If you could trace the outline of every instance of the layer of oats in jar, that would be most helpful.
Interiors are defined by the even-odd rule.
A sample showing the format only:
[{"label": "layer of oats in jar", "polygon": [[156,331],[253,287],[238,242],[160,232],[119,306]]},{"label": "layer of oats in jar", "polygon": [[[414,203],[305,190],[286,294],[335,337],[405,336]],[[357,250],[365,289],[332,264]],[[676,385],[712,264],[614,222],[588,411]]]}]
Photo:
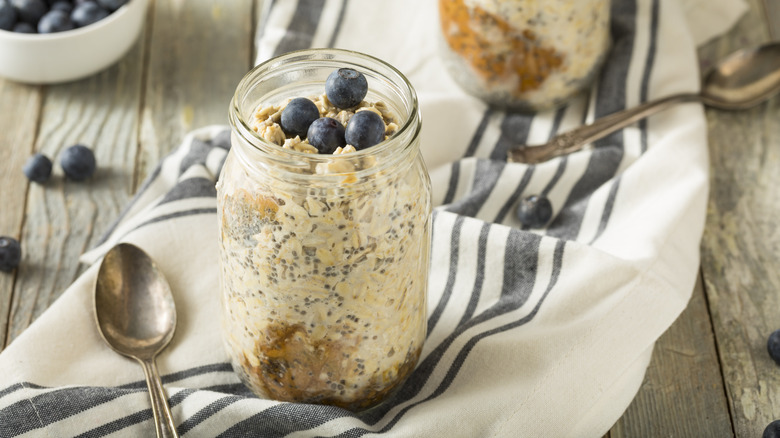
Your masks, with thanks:
[{"label": "layer of oats in jar", "polygon": [[[278,400],[330,404],[353,410],[365,409],[379,402],[411,373],[419,357],[425,335],[425,296],[428,264],[430,203],[420,195],[419,184],[412,171],[369,171],[380,164],[370,155],[350,160],[350,153],[357,149],[351,143],[331,148],[334,160],[299,170],[304,175],[338,175],[336,185],[314,184],[303,188],[272,177],[254,179],[250,185],[240,172],[222,174],[220,181],[220,206],[223,297],[226,340],[236,371],[253,391]],[[294,151],[322,155],[322,149],[312,145],[309,138],[282,127],[283,112],[294,98],[278,104],[263,104],[255,111],[253,129],[267,141]],[[349,121],[362,112],[377,114],[383,122],[381,142],[399,129],[393,113],[381,102],[362,101],[345,110],[334,106],[326,95],[305,98],[315,104],[319,118],[332,118],[349,128]]]},{"label": "layer of oats in jar", "polygon": [[443,42],[442,53],[451,75],[465,90],[493,104],[530,109],[540,109],[557,105],[590,83],[600,67],[610,45],[609,25],[610,1],[603,0],[440,0],[439,5]]}]

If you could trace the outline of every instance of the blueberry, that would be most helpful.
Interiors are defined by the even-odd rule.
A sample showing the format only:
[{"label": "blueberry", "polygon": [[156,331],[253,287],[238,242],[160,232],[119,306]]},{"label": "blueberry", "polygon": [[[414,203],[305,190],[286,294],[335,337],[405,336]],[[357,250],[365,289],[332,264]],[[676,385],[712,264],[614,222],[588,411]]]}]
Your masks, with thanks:
[{"label": "blueberry", "polygon": [[9,272],[18,266],[21,260],[21,248],[19,242],[14,238],[6,236],[0,236],[0,271]]},{"label": "blueberry", "polygon": [[58,0],[54,2],[53,2],[50,7],[50,11],[59,10],[65,12],[69,14],[71,13],[73,9],[73,5],[71,2],[62,0]]},{"label": "blueberry", "polygon": [[29,158],[25,165],[23,167],[23,174],[30,180],[39,183],[45,183],[50,178],[52,170],[52,162],[47,156],[37,153]]},{"label": "blueberry", "polygon": [[353,107],[357,105],[363,100],[367,93],[368,85],[365,76],[361,73],[353,69],[347,68],[341,68],[331,73],[327,79],[325,85],[325,91],[329,101],[338,108],[344,109]]},{"label": "blueberry", "polygon": [[105,9],[112,12],[115,11],[128,2],[128,0],[97,0],[98,4]]},{"label": "blueberry", "polygon": [[553,210],[552,205],[548,198],[542,195],[533,195],[521,200],[516,212],[519,220],[522,224],[532,228],[540,228],[546,225],[551,219]]},{"label": "blueberry", "polygon": [[92,150],[83,145],[78,144],[69,147],[64,150],[60,158],[60,164],[66,176],[73,181],[82,181],[92,176],[96,169],[96,161]]},{"label": "blueberry", "polygon": [[231,146],[231,130],[227,129],[220,132],[212,138],[212,145],[226,150],[230,150]]},{"label": "blueberry", "polygon": [[43,0],[10,0],[16,11],[19,20],[30,24],[36,26],[41,17],[47,12],[48,8],[46,4]]},{"label": "blueberry", "polygon": [[13,32],[20,33],[37,33],[35,27],[28,23],[24,22],[17,22],[14,26],[13,28]]},{"label": "blueberry", "polygon": [[0,29],[5,30],[12,30],[17,20],[17,15],[16,11],[12,5],[6,0],[0,0]]},{"label": "blueberry", "polygon": [[66,31],[74,29],[75,25],[71,20],[69,14],[60,10],[52,10],[42,17],[38,24],[38,32],[43,34]]},{"label": "blueberry", "polygon": [[775,331],[768,337],[767,346],[768,352],[771,358],[780,366],[780,329]]},{"label": "blueberry", "polygon": [[101,7],[96,3],[88,1],[76,5],[71,14],[70,18],[77,27],[83,27],[101,20],[105,18],[109,15],[109,12]]},{"label": "blueberry", "polygon": [[307,134],[308,142],[313,146],[317,148],[319,153],[324,154],[332,154],[338,147],[342,147],[346,145],[345,134],[345,128],[338,120],[328,117],[323,117],[314,121],[310,126]]},{"label": "blueberry", "polygon": [[762,438],[780,438],[780,420],[776,420],[767,425],[762,435]]},{"label": "blueberry", "polygon": [[310,99],[304,98],[295,98],[288,103],[284,109],[281,116],[281,126],[285,132],[293,136],[305,137],[312,122],[320,117],[319,111],[316,105]]},{"label": "blueberry", "polygon": [[348,121],[345,132],[345,138],[348,144],[352,145],[358,150],[364,149],[379,143],[384,140],[384,136],[386,128],[382,117],[372,111],[361,111],[354,114]]}]

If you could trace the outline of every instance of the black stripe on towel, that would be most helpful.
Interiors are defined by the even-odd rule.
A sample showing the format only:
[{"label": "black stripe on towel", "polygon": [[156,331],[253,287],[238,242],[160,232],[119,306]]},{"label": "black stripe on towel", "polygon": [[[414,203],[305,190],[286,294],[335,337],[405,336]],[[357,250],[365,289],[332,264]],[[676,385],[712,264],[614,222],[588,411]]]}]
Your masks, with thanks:
[{"label": "black stripe on towel", "polygon": [[[481,142],[490,119],[494,113],[491,109],[487,109],[483,114],[482,118],[479,123],[473,134],[464,156],[465,157],[473,157],[478,147]],[[452,203],[455,197],[460,180],[460,175],[461,161],[457,160],[452,163],[451,168],[450,180],[447,191],[442,204],[445,205]]]},{"label": "black stripe on towel", "polygon": [[342,1],[336,25],[334,29],[328,44],[328,47],[331,48],[335,47],[335,44],[342,27],[344,21],[346,10],[348,7],[348,0],[342,0]]},{"label": "black stripe on towel", "polygon": [[[650,39],[646,61],[645,60],[646,67],[643,73],[642,81],[640,91],[640,101],[645,102],[648,100],[650,76],[653,68],[657,50],[657,41],[659,22],[660,2],[657,0],[653,0],[651,8]],[[641,153],[646,152],[648,143],[647,138],[647,119],[643,119],[639,121],[639,127],[641,131]]]},{"label": "black stripe on towel", "polygon": [[464,216],[458,216],[455,221],[451,234],[450,243],[450,257],[449,270],[447,279],[443,294],[428,319],[427,326],[427,335],[432,332],[443,312],[452,294],[453,288],[457,274],[460,249],[460,240],[461,232],[465,218]]},{"label": "black stripe on towel", "polygon": [[[645,102],[647,98],[650,78],[653,67],[657,49],[657,44],[659,12],[659,0],[653,0],[651,7],[649,44],[640,89],[640,101]],[[621,176],[619,174],[615,179],[610,189],[599,223],[596,233],[592,241],[594,241],[600,237],[606,228],[613,210],[621,180]],[[639,122],[638,127],[640,131],[640,140],[641,154],[647,151],[647,120],[644,119]]]},{"label": "black stripe on towel", "polygon": [[[44,427],[131,393],[146,391],[146,384],[144,380],[137,380],[115,388],[97,387],[70,387],[49,390],[10,404],[0,409],[0,437],[16,436],[38,428]],[[164,375],[161,379],[165,385],[192,377],[214,373],[233,372],[230,363],[215,363]],[[22,389],[49,389],[29,382],[19,382],[0,391],[0,397],[7,395]],[[181,398],[195,390],[181,391],[171,398],[173,404]],[[117,424],[134,424],[132,419],[116,419]],[[128,416],[134,418],[144,414],[135,413]],[[29,422],[31,418],[39,419],[37,423]]]},{"label": "black stripe on towel", "polygon": [[311,47],[314,34],[320,20],[324,4],[324,0],[299,0],[286,32],[274,51],[274,57],[295,50],[305,49]]},{"label": "black stripe on towel", "polygon": [[474,284],[469,301],[458,325],[463,326],[467,321],[473,317],[475,311],[480,298],[485,278],[485,263],[487,252],[487,245],[488,237],[491,227],[489,223],[483,223],[478,240],[477,261],[477,267]]},{"label": "black stripe on towel", "polygon": [[[562,209],[556,216],[548,229],[548,235],[565,240],[575,240],[579,234],[590,197],[598,187],[604,184],[615,176],[623,157],[623,131],[618,131],[596,142],[585,172],[573,187]],[[598,82],[594,117],[600,117],[625,107],[628,72],[632,59],[632,54],[636,35],[637,5],[635,0],[627,1],[613,2],[611,28],[614,44],[608,60],[603,67]]]}]

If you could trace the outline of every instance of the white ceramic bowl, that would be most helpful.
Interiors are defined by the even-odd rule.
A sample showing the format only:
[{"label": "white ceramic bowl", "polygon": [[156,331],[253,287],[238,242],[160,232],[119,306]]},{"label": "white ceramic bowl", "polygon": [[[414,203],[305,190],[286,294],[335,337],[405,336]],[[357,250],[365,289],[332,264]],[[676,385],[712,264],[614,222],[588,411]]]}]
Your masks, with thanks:
[{"label": "white ceramic bowl", "polygon": [[38,84],[64,82],[82,78],[91,75],[108,67],[118,61],[133,45],[140,34],[146,14],[148,0],[130,0],[128,3],[102,20],[87,26],[68,31],[46,34],[23,34],[0,30],[0,76],[19,82]]}]

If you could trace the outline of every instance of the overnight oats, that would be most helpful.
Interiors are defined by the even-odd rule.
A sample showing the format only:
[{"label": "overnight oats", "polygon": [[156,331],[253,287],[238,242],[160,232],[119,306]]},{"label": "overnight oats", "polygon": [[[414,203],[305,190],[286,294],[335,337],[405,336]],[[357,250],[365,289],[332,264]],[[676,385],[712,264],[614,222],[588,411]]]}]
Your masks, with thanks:
[{"label": "overnight oats", "polygon": [[359,411],[377,404],[402,383],[416,366],[426,334],[426,296],[431,220],[430,182],[419,151],[420,118],[414,89],[399,72],[383,62],[359,53],[336,50],[307,50],[278,57],[255,68],[240,82],[231,106],[232,146],[217,184],[220,233],[223,337],[234,368],[244,383],[259,396],[286,401],[328,404]]},{"label": "overnight oats", "polygon": [[464,90],[496,106],[525,110],[539,110],[559,105],[575,93],[589,85],[600,67],[610,45],[610,2],[606,0],[439,0],[439,7],[442,41],[440,45],[443,59],[452,77]]}]

